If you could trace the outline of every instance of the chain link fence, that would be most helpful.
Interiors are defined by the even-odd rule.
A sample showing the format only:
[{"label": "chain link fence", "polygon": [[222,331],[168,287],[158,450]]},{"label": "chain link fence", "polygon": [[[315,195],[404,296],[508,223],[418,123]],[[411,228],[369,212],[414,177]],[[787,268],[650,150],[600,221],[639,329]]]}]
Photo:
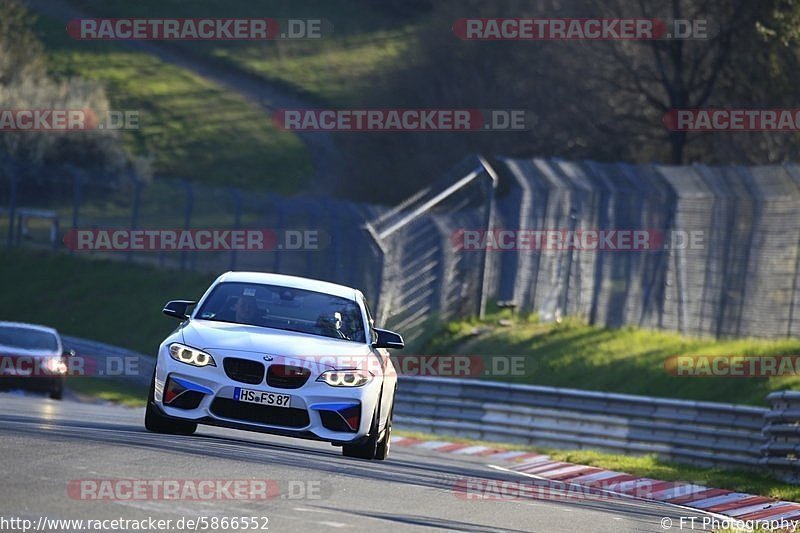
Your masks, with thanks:
[{"label": "chain link fence", "polygon": [[[287,197],[159,178],[145,184],[132,176],[114,183],[73,168],[19,169],[6,161],[0,168],[0,234],[9,246],[33,246],[67,250],[64,237],[71,229],[251,229],[272,231],[278,237],[274,248],[255,251],[70,251],[169,268],[219,272],[236,269],[287,273],[357,286],[366,292],[380,323],[403,332],[411,344],[447,320],[481,313],[487,301],[502,301],[523,313],[537,313],[546,321],[568,315],[581,316],[591,323],[615,327],[630,324],[672,330],[695,335],[772,337],[800,335],[800,167],[793,165],[758,167],[725,167],[606,164],[545,159],[500,159],[490,164],[478,157],[469,157],[425,189],[393,208],[308,196]],[[501,231],[576,232],[643,229],[661,238],[663,245],[644,251],[555,246],[464,249],[464,231],[474,231],[485,237]],[[288,245],[311,232],[316,245],[295,247]]]}]

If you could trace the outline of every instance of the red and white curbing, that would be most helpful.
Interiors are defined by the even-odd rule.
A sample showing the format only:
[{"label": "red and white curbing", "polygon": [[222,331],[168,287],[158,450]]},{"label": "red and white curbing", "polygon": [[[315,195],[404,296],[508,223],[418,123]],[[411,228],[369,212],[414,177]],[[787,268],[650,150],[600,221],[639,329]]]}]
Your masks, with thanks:
[{"label": "red and white curbing", "polygon": [[550,459],[545,455],[538,454],[522,451],[512,451],[492,448],[485,446],[460,443],[455,443],[444,441],[429,441],[416,439],[408,437],[392,436],[392,446],[399,446],[430,450],[439,452],[465,456],[477,456],[489,458],[496,461],[525,461],[528,465],[533,461]]},{"label": "red and white curbing", "polygon": [[478,456],[498,461],[505,461],[518,463],[509,470],[531,477],[576,486],[601,487],[606,491],[643,499],[664,502],[726,516],[740,521],[771,520],[800,520],[800,504],[721,489],[717,489],[683,482],[668,482],[587,466],[550,460],[549,456],[527,452],[497,449],[486,446],[440,441],[425,441],[408,437],[392,437],[392,445],[429,450],[465,456]]},{"label": "red and white curbing", "polygon": [[510,469],[528,476],[551,481],[556,481],[569,485],[603,487],[603,490],[639,498],[669,503],[730,517],[732,519],[744,521],[767,520],[800,520],[800,504],[721,489],[717,489],[683,482],[667,482],[603,469],[547,460],[549,461],[523,462]]}]

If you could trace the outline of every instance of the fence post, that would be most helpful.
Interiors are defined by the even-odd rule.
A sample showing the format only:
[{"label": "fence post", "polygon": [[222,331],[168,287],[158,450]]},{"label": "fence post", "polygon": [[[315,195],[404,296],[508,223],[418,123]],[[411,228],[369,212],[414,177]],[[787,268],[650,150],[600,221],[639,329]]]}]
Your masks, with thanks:
[{"label": "fence post", "polygon": [[[478,316],[482,321],[485,317],[485,313],[488,295],[488,287],[491,265],[490,246],[485,246],[483,261],[480,268],[480,279],[478,305]],[[494,227],[495,192],[498,182],[498,176],[494,170],[483,156],[479,156],[480,163],[486,171],[491,180],[488,192],[489,200],[486,212],[485,224],[487,235],[492,234]]]},{"label": "fence post", "polygon": [[[569,311],[568,306],[569,301],[570,279],[574,261],[573,257],[576,251],[571,249],[567,251],[564,257],[564,262],[566,265],[564,278],[564,284],[562,301],[560,302],[561,312],[561,316],[567,316]],[[570,235],[574,235],[577,226],[578,218],[578,208],[574,204],[574,198],[573,200],[573,205],[570,211],[569,218],[569,227]]]},{"label": "fence post", "polygon": [[[191,225],[191,221],[193,206],[193,190],[191,185],[186,179],[181,179],[180,182],[181,186],[185,188],[186,198],[184,217],[184,230],[189,230]],[[185,250],[181,252],[180,268],[182,271],[186,269],[186,261],[189,253]]]},{"label": "fence post", "polygon": [[[234,230],[240,229],[242,205],[241,196],[238,190],[233,187],[228,187],[227,190],[232,197],[234,202]],[[230,257],[230,270],[235,270],[237,263],[237,250],[232,246]]]}]

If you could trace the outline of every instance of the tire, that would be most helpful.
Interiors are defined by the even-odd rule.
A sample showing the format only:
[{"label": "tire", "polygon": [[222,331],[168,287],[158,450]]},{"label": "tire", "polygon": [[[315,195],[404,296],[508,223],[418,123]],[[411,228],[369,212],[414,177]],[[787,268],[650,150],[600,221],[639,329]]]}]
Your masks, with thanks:
[{"label": "tire", "polygon": [[387,459],[390,450],[391,442],[393,411],[394,405],[392,405],[392,409],[388,418],[386,427],[384,431],[384,435],[377,447],[375,457],[376,460],[383,460]]},{"label": "tire", "polygon": [[343,456],[370,460],[385,460],[388,456],[390,444],[393,410],[393,406],[387,422],[387,426],[382,434],[379,430],[379,419],[380,407],[377,407],[375,413],[369,435],[363,443],[359,444],[345,444],[341,447]]},{"label": "tire", "polygon": [[62,378],[59,378],[54,380],[49,392],[49,397],[54,400],[62,400],[64,391],[64,382]]},{"label": "tire", "polygon": [[151,432],[163,434],[180,435],[191,435],[197,430],[197,423],[188,421],[177,420],[163,415],[155,404],[154,396],[155,380],[155,373],[154,373],[149,392],[144,421],[146,429]]}]

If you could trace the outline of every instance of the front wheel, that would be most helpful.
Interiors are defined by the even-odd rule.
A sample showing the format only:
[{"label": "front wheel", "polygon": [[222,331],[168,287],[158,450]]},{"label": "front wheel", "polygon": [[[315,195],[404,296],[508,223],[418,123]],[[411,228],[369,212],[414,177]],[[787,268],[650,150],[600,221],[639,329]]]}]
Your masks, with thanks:
[{"label": "front wheel", "polygon": [[148,397],[145,415],[145,427],[148,431],[156,433],[178,435],[191,435],[197,430],[197,423],[188,421],[177,420],[164,416],[155,405],[154,395],[155,385],[155,371],[154,373]]},{"label": "front wheel", "polygon": [[49,391],[49,397],[54,400],[62,400],[64,392],[64,382],[63,378],[56,378],[53,382]]},{"label": "front wheel", "polygon": [[385,460],[388,456],[390,445],[392,416],[391,413],[386,428],[382,435],[379,431],[379,409],[377,407],[369,435],[363,443],[359,444],[344,444],[342,447],[342,454],[347,457],[359,458],[370,460]]},{"label": "front wheel", "polygon": [[392,422],[393,414],[393,408],[392,411],[387,422],[387,426],[384,432],[384,436],[377,446],[375,457],[376,460],[384,460],[388,457],[390,449],[391,443]]}]

